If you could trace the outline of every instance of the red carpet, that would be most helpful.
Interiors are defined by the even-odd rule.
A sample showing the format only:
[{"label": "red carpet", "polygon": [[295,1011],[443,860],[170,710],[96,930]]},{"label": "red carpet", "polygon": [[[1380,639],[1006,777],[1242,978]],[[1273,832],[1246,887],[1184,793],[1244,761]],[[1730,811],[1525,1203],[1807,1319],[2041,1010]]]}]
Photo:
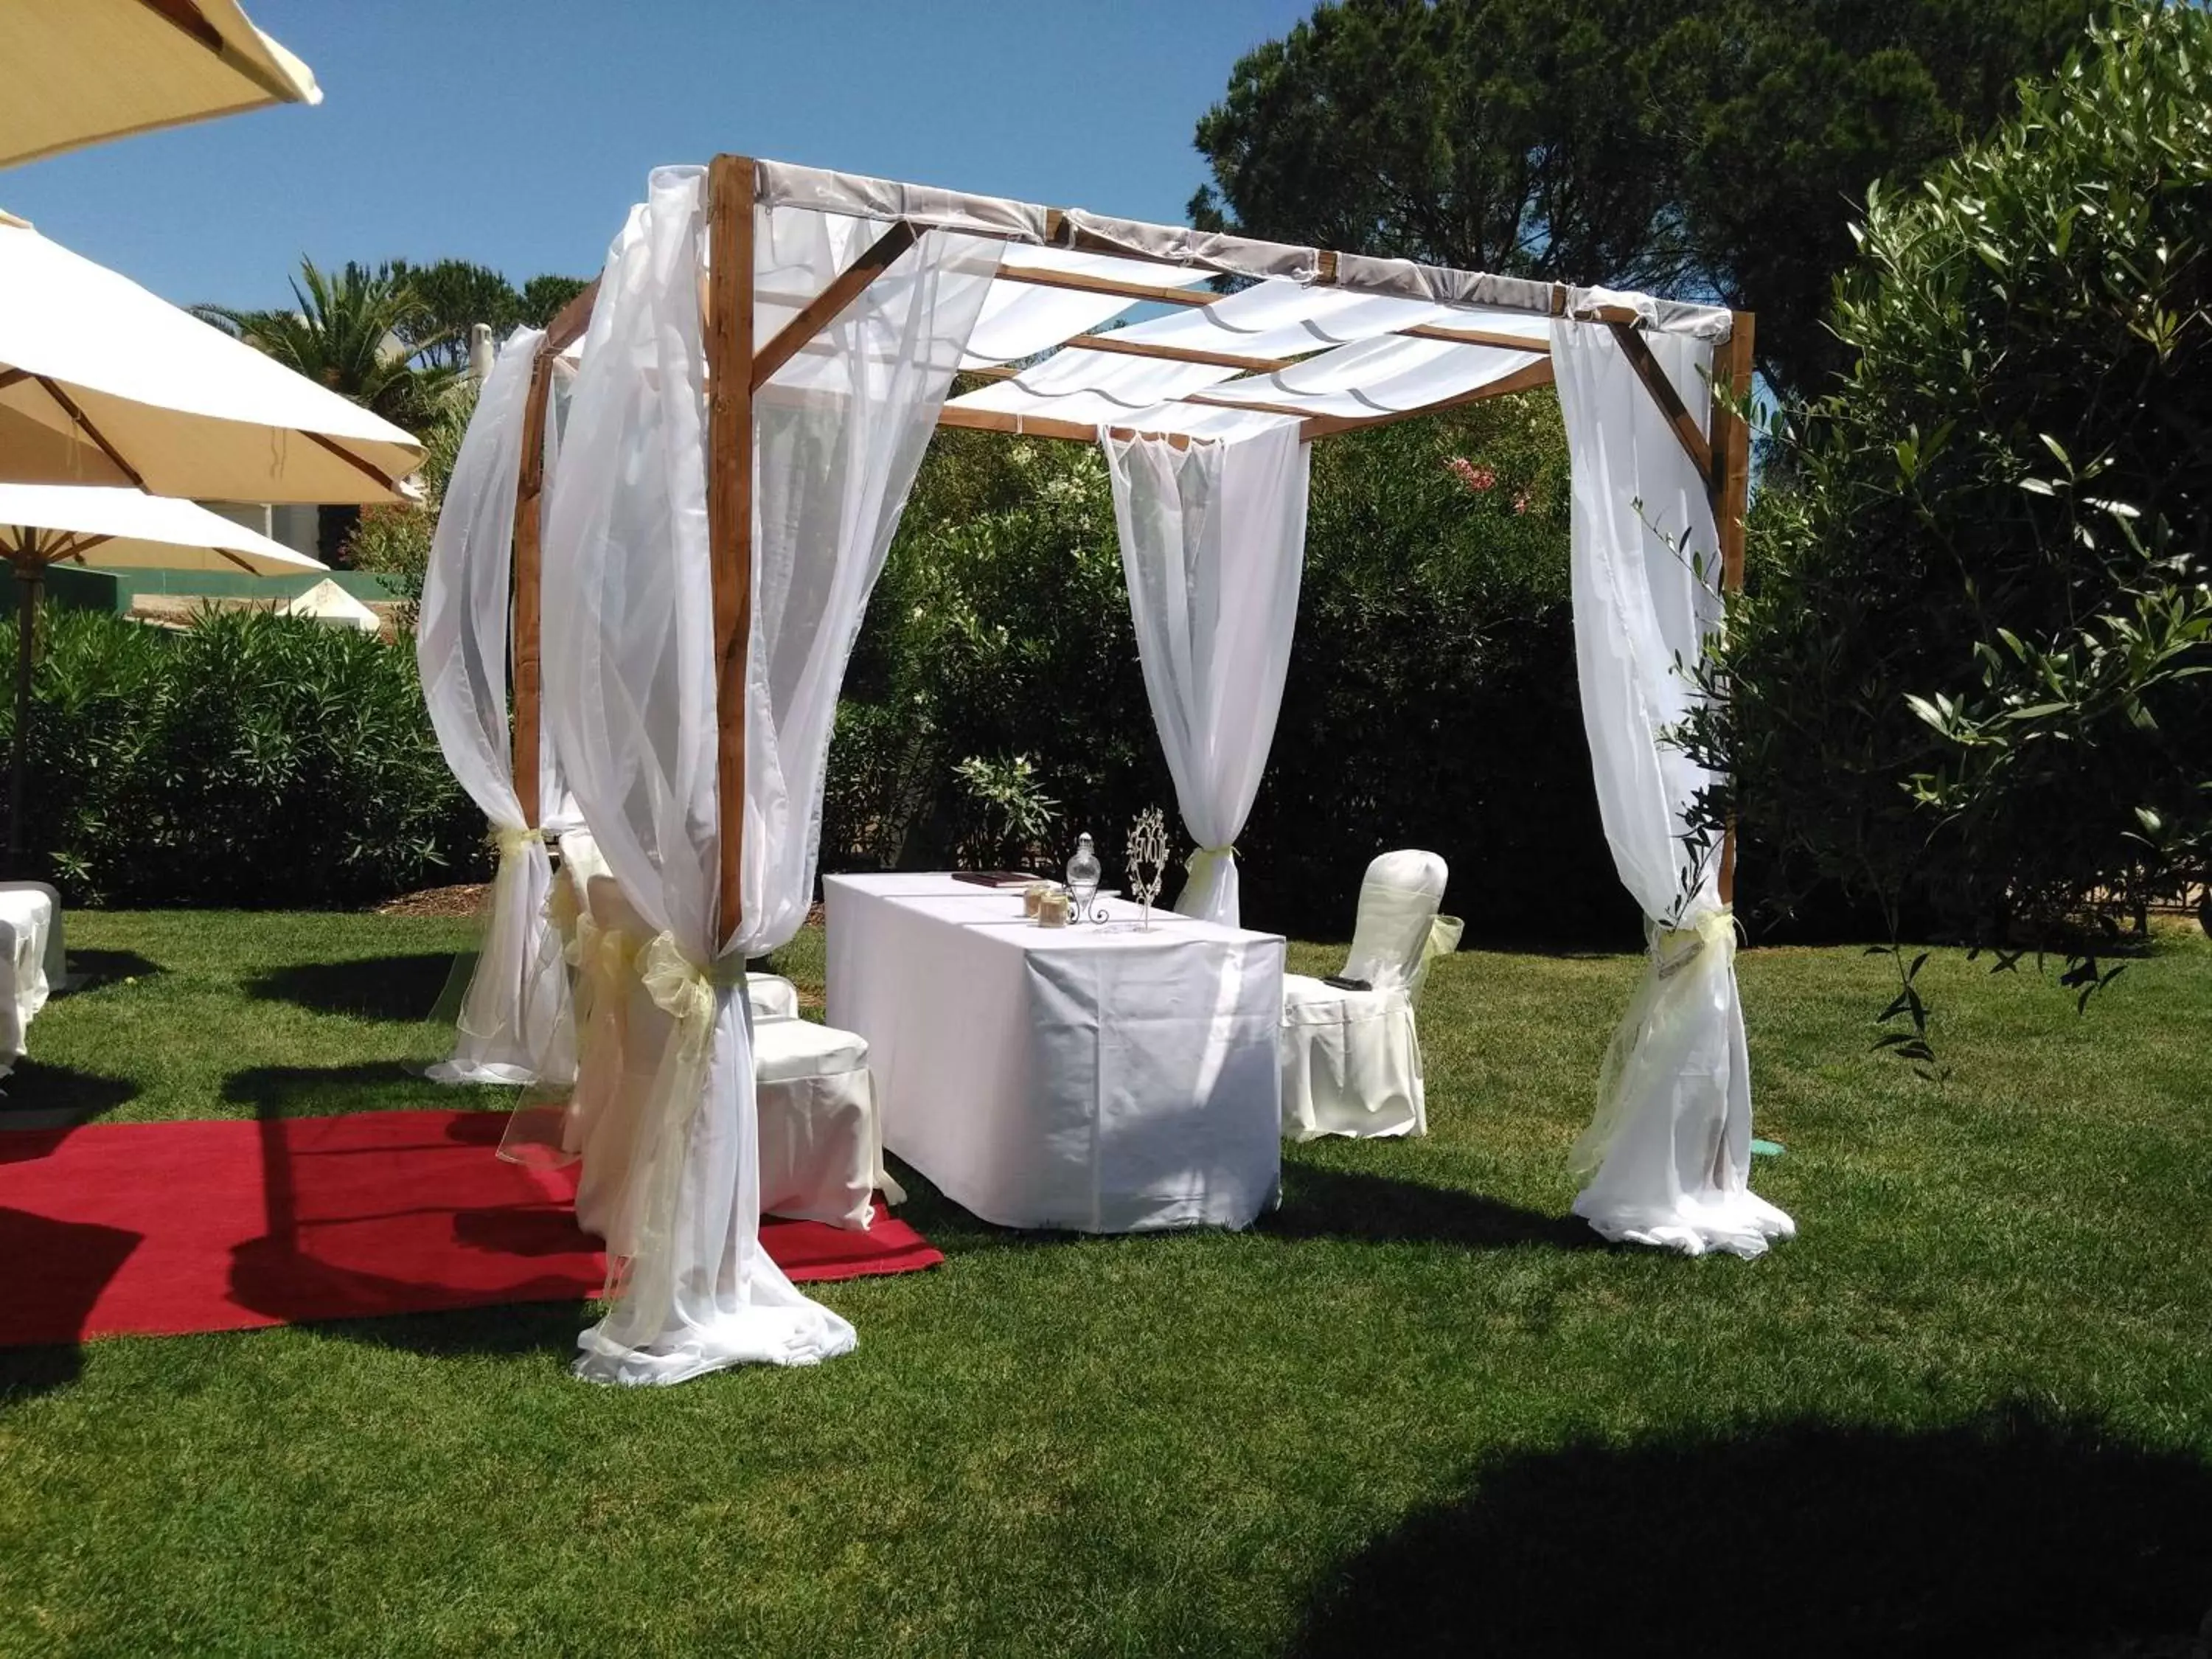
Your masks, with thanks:
[{"label": "red carpet", "polygon": [[[53,1132],[0,1132],[0,1259],[14,1279],[0,1307],[0,1346],[70,1343],[88,1337],[241,1329],[304,1321],[586,1297],[600,1291],[605,1267],[597,1240],[576,1228],[571,1211],[574,1170],[532,1170],[495,1158],[503,1114],[407,1110],[325,1118],[92,1126]],[[795,1281],[815,1281],[911,1271],[936,1265],[943,1256],[905,1224],[882,1213],[866,1234],[809,1222],[764,1221],[761,1236],[770,1255]]]}]

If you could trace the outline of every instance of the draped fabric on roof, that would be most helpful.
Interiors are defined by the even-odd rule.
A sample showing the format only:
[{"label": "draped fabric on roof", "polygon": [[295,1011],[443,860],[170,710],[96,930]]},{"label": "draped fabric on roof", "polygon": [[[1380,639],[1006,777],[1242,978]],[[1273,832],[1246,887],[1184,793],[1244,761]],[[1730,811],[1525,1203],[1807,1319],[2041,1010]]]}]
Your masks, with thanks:
[{"label": "draped fabric on roof", "polygon": [[[962,368],[1006,375],[999,383],[951,400],[949,423],[1002,424],[1017,418],[1215,438],[1264,429],[1246,410],[1316,417],[1339,426],[1450,404],[1525,374],[1548,356],[1550,319],[1601,315],[1632,319],[1646,332],[1719,340],[1733,327],[1729,311],[1633,294],[1439,268],[1123,220],[762,161],[755,164],[759,200],[774,210],[976,231],[1007,244]],[[1165,304],[1176,312],[1129,321],[1133,310]]]}]

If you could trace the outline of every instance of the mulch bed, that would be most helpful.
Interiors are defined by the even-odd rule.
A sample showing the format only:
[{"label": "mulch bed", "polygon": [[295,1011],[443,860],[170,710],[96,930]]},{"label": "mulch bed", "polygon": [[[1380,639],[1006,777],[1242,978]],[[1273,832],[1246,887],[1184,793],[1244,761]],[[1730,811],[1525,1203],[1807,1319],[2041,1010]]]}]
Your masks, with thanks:
[{"label": "mulch bed", "polygon": [[489,884],[471,884],[434,888],[405,895],[377,908],[376,914],[391,916],[431,918],[467,918],[477,914],[483,904]]}]

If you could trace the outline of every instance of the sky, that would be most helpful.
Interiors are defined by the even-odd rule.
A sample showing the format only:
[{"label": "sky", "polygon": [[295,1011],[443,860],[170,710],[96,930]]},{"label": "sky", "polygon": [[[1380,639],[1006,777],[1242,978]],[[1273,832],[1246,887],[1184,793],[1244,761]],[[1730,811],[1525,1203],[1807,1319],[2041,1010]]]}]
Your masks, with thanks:
[{"label": "sky", "polygon": [[0,173],[0,206],[175,302],[263,307],[286,301],[297,261],[471,258],[518,283],[543,271],[592,276],[652,167],[732,152],[1177,224],[1206,170],[1191,143],[1196,119],[1221,96],[1237,58],[1310,13],[1311,0],[245,0],[253,21],[310,64],[325,95],[319,107],[282,106],[132,137]]}]

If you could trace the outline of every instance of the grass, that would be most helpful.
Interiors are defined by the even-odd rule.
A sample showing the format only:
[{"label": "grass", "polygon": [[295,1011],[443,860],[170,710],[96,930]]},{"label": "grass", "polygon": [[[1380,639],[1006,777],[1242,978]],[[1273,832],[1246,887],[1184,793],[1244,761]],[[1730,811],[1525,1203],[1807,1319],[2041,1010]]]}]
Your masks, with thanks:
[{"label": "grass", "polygon": [[[1636,973],[1626,958],[1462,953],[1437,968],[1425,1009],[1433,1132],[1425,1141],[1287,1148],[1284,1207],[1253,1232],[1079,1241],[993,1231],[919,1188],[908,1213],[951,1258],[933,1273],[824,1287],[862,1334],[856,1354],[811,1371],[731,1373],[666,1392],[592,1389],[565,1375],[582,1308],[556,1305],[0,1354],[0,1652],[824,1654],[2179,1654],[2212,1601],[2212,1133],[2206,1121],[2212,949],[2177,933],[2077,1018],[2065,995],[1939,955],[1923,974],[1949,1078],[1933,1084],[1868,1049],[1888,968],[1853,951],[1775,951],[1743,957],[1760,1133],[1787,1144],[1755,1176],[1802,1235],[1755,1264],[1601,1249],[1569,1219],[1565,1153],[1588,1112],[1600,1049]],[[401,1067],[459,929],[368,915],[75,915],[70,939],[98,981],[41,1017],[0,1115],[95,1110],[107,1121],[394,1108],[426,1096]],[[802,935],[779,965],[819,988],[820,938]]]}]

